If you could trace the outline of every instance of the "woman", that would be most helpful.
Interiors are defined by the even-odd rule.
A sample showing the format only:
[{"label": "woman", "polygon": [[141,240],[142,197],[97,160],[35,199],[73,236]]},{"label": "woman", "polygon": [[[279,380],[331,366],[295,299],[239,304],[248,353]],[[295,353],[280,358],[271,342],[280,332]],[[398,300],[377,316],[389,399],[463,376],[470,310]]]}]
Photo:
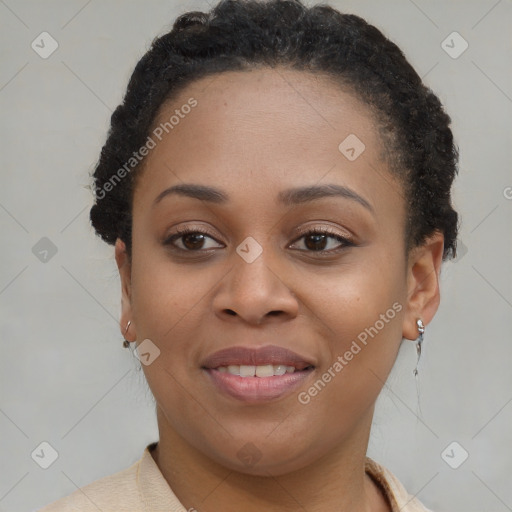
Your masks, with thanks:
[{"label": "woman", "polygon": [[388,470],[366,457],[375,402],[392,367],[403,338],[415,341],[420,356],[423,331],[438,310],[440,264],[455,254],[458,216],[451,206],[450,189],[457,170],[457,155],[447,117],[437,97],[425,87],[400,50],[365,20],[324,6],[305,7],[300,1],[222,1],[208,13],[192,12],[179,16],[170,32],[157,39],[135,68],[123,102],[113,114],[111,128],[94,175],[96,203],[91,210],[91,222],[101,238],[114,247],[122,285],[121,329],[127,346],[133,344],[157,404],[159,441],[148,446],[140,460],[128,469],[95,482],[44,509],[48,511],[72,510],[325,511],[427,511]]}]

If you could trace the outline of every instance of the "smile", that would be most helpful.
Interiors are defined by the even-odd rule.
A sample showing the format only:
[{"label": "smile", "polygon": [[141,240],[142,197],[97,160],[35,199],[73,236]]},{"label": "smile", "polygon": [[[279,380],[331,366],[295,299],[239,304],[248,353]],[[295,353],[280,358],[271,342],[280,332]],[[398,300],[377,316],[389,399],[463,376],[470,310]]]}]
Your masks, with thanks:
[{"label": "smile", "polygon": [[274,345],[268,345],[260,348],[238,346],[227,348],[214,353],[204,360],[201,367],[215,391],[225,396],[247,403],[262,403],[281,398],[290,394],[302,385],[311,375],[315,369],[315,362],[314,358],[302,356],[286,348]]},{"label": "smile", "polygon": [[217,368],[217,371],[243,377],[257,377],[262,378],[266,377],[281,376],[287,373],[295,373],[296,367],[283,364],[267,364],[265,365],[237,365],[221,366]]}]

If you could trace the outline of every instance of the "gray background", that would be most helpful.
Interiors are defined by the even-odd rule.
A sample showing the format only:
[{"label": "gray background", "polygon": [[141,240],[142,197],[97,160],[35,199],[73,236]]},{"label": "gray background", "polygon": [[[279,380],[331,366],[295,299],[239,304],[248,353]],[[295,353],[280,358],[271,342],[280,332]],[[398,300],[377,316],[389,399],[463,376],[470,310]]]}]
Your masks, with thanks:
[{"label": "gray background", "polygon": [[[210,8],[206,1],[0,1],[2,64],[0,71],[1,141],[0,221],[2,240],[0,275],[1,346],[0,357],[0,511],[31,511],[103,476],[125,468],[139,458],[146,444],[157,439],[154,403],[135,358],[122,348],[118,322],[120,303],[119,281],[112,248],[96,238],[87,220],[92,200],[88,178],[103,144],[112,111],[120,101],[130,73],[155,36],[167,30],[181,11]],[[438,93],[450,114],[461,155],[460,175],[456,182],[455,204],[462,216],[461,239],[464,245],[457,262],[444,263],[442,274],[442,307],[427,329],[418,390],[412,374],[415,362],[414,344],[404,341],[398,361],[378,403],[369,454],[394,472],[409,490],[436,512],[512,511],[512,379],[511,375],[512,289],[512,229],[511,121],[512,117],[511,44],[512,1],[335,1],[330,5],[362,16],[380,28],[401,47],[427,84]],[[43,60],[30,45],[45,30],[60,44],[53,55]],[[45,471],[30,455],[45,440],[58,452],[58,459]],[[440,44],[455,30],[470,44],[456,60],[449,56]],[[453,440],[460,444],[450,451],[452,465],[467,451],[470,457],[455,470],[440,455]],[[41,253],[48,244],[50,239],[58,252]]]}]

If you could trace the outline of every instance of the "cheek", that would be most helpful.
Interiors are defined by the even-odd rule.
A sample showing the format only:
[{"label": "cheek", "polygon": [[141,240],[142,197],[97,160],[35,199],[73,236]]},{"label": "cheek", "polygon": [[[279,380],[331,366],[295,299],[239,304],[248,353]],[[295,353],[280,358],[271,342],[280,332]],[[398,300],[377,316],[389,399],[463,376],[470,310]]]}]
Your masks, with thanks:
[{"label": "cheek", "polygon": [[[168,419],[176,430],[185,432],[190,428],[190,424],[204,425],[204,410],[198,406],[195,389],[193,384],[199,370],[197,366],[197,349],[201,345],[200,326],[204,326],[204,301],[208,291],[219,279],[207,272],[199,272],[190,266],[173,264],[169,259],[161,256],[158,250],[151,254],[143,255],[133,261],[132,280],[132,303],[138,342],[149,339],[159,348],[159,355],[150,365],[143,365],[144,373],[152,392]],[[181,411],[178,416],[171,411]]]},{"label": "cheek", "polygon": [[316,402],[318,407],[327,409],[335,403],[344,415],[349,411],[355,417],[375,400],[393,365],[402,339],[402,320],[405,309],[405,281],[402,270],[402,262],[390,264],[385,258],[377,258],[373,263],[367,262],[360,269],[348,270],[325,280],[316,280],[316,286],[309,289],[304,298],[308,307],[314,312],[326,350],[317,378],[321,380],[315,388],[307,389],[304,401]]},{"label": "cheek", "polygon": [[191,417],[195,414],[191,405],[190,393],[194,393],[194,380],[199,377],[198,354],[208,334],[207,323],[212,321],[212,314],[207,302],[211,297],[211,292],[225,271],[217,268],[209,272],[205,266],[201,271],[198,265],[187,264],[179,265],[172,263],[164,250],[154,249],[134,258],[132,266],[132,304],[138,343],[149,338],[159,349],[158,358],[151,364],[143,367],[149,386],[158,402],[167,402],[169,410],[190,410]]},{"label": "cheek", "polygon": [[202,301],[218,280],[218,271],[210,272],[203,270],[196,264],[185,264],[179,265],[172,262],[166,252],[159,247],[144,251],[140,251],[140,255],[134,257],[132,265],[132,302],[137,328],[137,335],[138,339],[148,338],[163,342],[167,339],[171,339],[177,342],[184,338],[172,334],[175,330],[193,322],[193,318],[204,305]]},{"label": "cheek", "polygon": [[[354,265],[351,264],[324,275],[311,276],[311,279],[305,279],[298,296],[308,310],[314,313],[310,318],[318,323],[326,340],[331,340],[331,349],[342,349],[361,334],[364,341],[364,334],[369,329],[377,336],[394,338],[401,329],[399,314],[404,308],[406,284],[401,262],[390,263],[380,254],[373,262],[368,257]],[[377,329],[377,334],[373,327]]]}]

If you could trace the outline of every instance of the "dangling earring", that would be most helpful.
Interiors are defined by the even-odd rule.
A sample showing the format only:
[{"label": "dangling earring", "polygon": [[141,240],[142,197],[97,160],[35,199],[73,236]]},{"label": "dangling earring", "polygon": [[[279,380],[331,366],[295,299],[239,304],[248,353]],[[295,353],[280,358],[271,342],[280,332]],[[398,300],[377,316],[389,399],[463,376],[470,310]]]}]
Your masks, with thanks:
[{"label": "dangling earring", "polygon": [[416,340],[417,360],[416,368],[414,369],[413,373],[417,378],[418,372],[418,366],[420,359],[422,351],[423,335],[425,331],[425,327],[421,319],[417,319],[416,323],[419,335],[417,340]]},{"label": "dangling earring", "polygon": [[[128,348],[130,343],[128,340],[124,339],[123,343],[123,347]],[[131,325],[131,321],[128,321],[124,334],[125,337],[126,335],[126,334],[128,330],[130,325]]]}]

